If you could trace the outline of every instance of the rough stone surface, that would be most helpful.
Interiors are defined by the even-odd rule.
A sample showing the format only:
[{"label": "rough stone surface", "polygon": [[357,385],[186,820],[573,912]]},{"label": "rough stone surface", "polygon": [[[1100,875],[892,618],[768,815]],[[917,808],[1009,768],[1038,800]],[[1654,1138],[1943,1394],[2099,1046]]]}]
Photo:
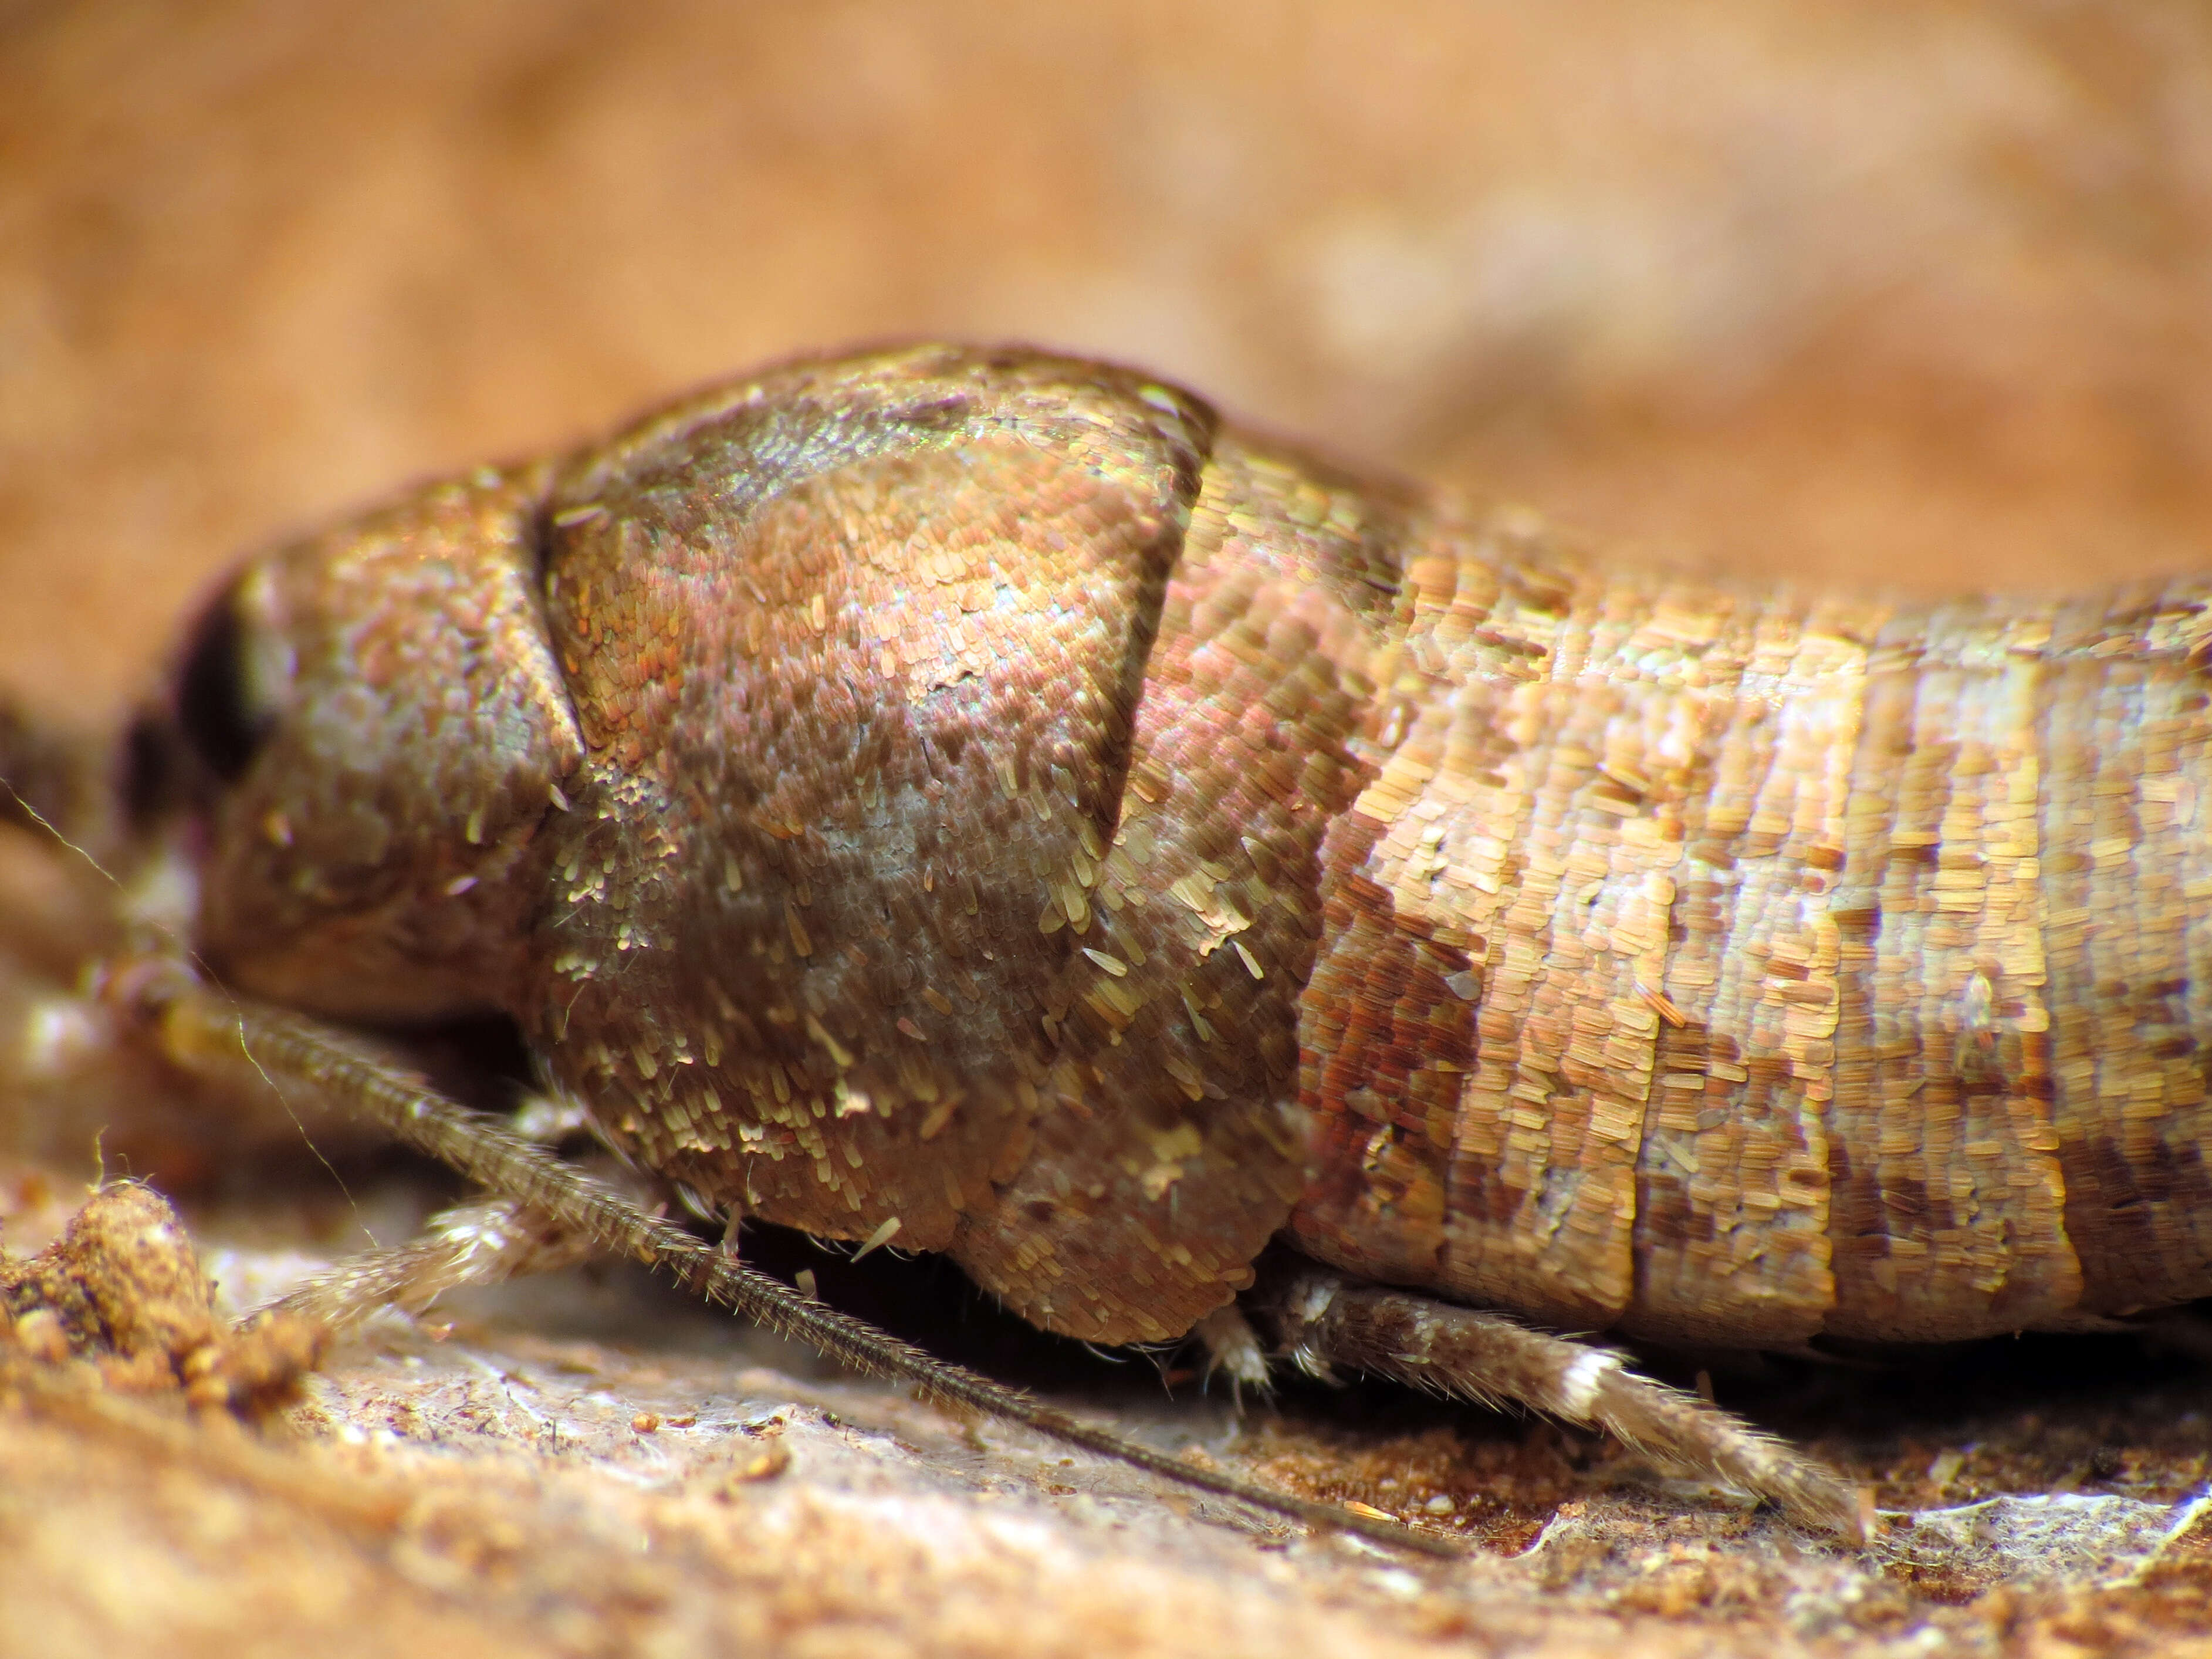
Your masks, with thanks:
[{"label": "rough stone surface", "polygon": [[[1447,1564],[1340,1538],[1311,1537],[994,1425],[961,1423],[693,1309],[629,1270],[591,1269],[469,1297],[422,1325],[387,1318],[340,1350],[298,1406],[257,1435],[119,1394],[15,1351],[0,1372],[0,1651],[92,1652],[185,1634],[180,1650],[396,1652],[421,1639],[495,1639],[524,1651],[822,1651],[1204,1653],[1279,1651],[1325,1639],[1328,1651],[1757,1652],[2178,1650],[2201,1632],[2212,1595],[2212,1516],[2205,1515],[2203,1388],[2187,1366],[2039,1345],[2045,1377],[1982,1360],[1914,1380],[1817,1374],[1723,1388],[1871,1484],[1884,1516],[1873,1547],[1854,1555],[1579,1436],[1368,1391],[1297,1392],[1243,1416],[1189,1386],[1164,1398],[1155,1373],[1015,1353],[1048,1387],[1135,1434],[1317,1495],[1365,1504],[1466,1540],[1467,1557]],[[242,1240],[207,1252],[226,1304],[261,1301],[324,1260],[333,1206],[284,1201],[205,1212],[202,1229]],[[926,1270],[824,1267],[828,1291],[911,1302],[955,1327],[988,1317]],[[10,1237],[30,1243],[58,1226],[68,1204],[52,1180],[15,1168],[5,1183]],[[380,1231],[405,1225],[416,1187],[371,1176],[357,1212]]]}]

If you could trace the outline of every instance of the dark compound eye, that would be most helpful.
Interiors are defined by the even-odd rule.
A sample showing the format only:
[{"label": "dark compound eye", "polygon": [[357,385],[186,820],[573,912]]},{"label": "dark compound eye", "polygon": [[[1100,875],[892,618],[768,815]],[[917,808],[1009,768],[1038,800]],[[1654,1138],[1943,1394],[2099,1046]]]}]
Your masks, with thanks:
[{"label": "dark compound eye", "polygon": [[187,744],[210,772],[225,784],[234,782],[245,773],[274,725],[274,714],[257,700],[246,654],[246,631],[236,611],[237,590],[227,590],[203,616],[193,634],[177,681],[176,712],[179,728]]}]

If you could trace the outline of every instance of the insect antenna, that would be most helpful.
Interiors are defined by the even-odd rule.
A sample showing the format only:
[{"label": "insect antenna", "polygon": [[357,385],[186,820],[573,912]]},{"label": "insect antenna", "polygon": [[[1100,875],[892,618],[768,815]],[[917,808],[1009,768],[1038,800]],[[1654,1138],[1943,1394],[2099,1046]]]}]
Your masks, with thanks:
[{"label": "insect antenna", "polygon": [[645,1209],[629,1197],[486,1115],[445,1097],[366,1044],[316,1022],[206,987],[173,959],[143,959],[115,974],[111,994],[153,1027],[157,1048],[176,1066],[205,1077],[297,1087],[321,1095],[406,1145],[604,1251],[647,1263],[686,1289],[856,1371],[908,1383],[933,1401],[1018,1424],[1061,1442],[1183,1485],[1315,1528],[1344,1531],[1449,1558],[1464,1553],[1457,1542],[1396,1522],[1287,1494],[1227,1472],[1205,1468],[1077,1419],[1022,1392],[942,1359],[805,1294]]}]

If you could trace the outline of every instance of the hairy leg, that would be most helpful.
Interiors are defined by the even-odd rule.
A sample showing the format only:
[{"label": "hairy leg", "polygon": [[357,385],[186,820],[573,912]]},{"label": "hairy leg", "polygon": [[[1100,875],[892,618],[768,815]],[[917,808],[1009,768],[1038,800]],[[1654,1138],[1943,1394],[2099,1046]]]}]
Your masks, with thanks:
[{"label": "hairy leg", "polygon": [[1324,1378],[1338,1367],[1381,1375],[1412,1386],[1492,1406],[1515,1404],[1605,1431],[1652,1455],[1771,1502],[1798,1523],[1862,1540],[1865,1524],[1859,1494],[1838,1474],[1787,1445],[1692,1395],[1638,1376],[1619,1353],[1531,1328],[1504,1315],[1463,1308],[1413,1292],[1352,1280],[1310,1267],[1291,1273],[1263,1293],[1255,1309],[1275,1330],[1279,1349],[1304,1369]]},{"label": "hairy leg", "polygon": [[1203,1317],[1191,1332],[1205,1352],[1205,1371],[1209,1379],[1218,1376],[1227,1382],[1239,1407],[1247,1387],[1262,1394],[1270,1387],[1268,1361],[1264,1344],[1241,1309],[1234,1302]]},{"label": "hairy leg", "polygon": [[[388,1306],[418,1316],[448,1291],[484,1286],[576,1265],[596,1253],[588,1239],[563,1230],[542,1212],[512,1199],[493,1198],[448,1207],[428,1218],[417,1237],[401,1245],[361,1252],[301,1282],[271,1308],[310,1319],[333,1332],[343,1331]],[[562,1097],[542,1095],[526,1099],[505,1121],[505,1127],[524,1139],[549,1147],[586,1132],[589,1122],[580,1104]],[[624,1185],[617,1173],[611,1184]]]},{"label": "hairy leg", "polygon": [[[149,1037],[167,1061],[195,1075],[322,1099],[484,1186],[494,1194],[500,1217],[520,1222],[518,1236],[586,1241],[592,1249],[647,1262],[695,1292],[858,1370],[911,1383],[936,1401],[1030,1427],[1065,1443],[1144,1468],[1175,1481],[1302,1522],[1451,1556],[1460,1553],[1457,1543],[1386,1521],[1287,1495],[1219,1469],[1202,1468],[1068,1416],[1022,1393],[933,1357],[757,1271],[718,1243],[706,1243],[494,1119],[451,1102],[362,1039],[310,1018],[234,997],[200,981],[172,959],[140,959],[109,975],[107,995],[149,1027]],[[365,1279],[411,1284],[404,1246],[386,1267],[371,1267]],[[462,1251],[480,1261],[509,1261],[508,1246],[494,1239]],[[335,1307],[355,1306],[359,1296],[341,1286],[330,1292]]]},{"label": "hairy leg", "polygon": [[563,1231],[532,1206],[509,1200],[497,1199],[448,1208],[430,1218],[417,1237],[399,1246],[363,1252],[308,1279],[273,1304],[273,1310],[312,1320],[334,1332],[350,1327],[389,1305],[418,1315],[445,1292],[469,1286],[482,1286],[575,1264],[594,1254],[588,1242]]}]

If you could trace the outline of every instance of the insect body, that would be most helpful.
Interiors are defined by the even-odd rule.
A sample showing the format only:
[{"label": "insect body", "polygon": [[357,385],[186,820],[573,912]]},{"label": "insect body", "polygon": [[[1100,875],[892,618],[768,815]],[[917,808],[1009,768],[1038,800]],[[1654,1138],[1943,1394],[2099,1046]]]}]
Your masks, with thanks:
[{"label": "insect body", "polygon": [[1909,1340],[2084,1325],[2212,1291],[2198,1054],[2211,979],[2197,780],[2205,769],[2202,584],[2044,607],[1893,611],[1761,596],[1584,562],[1516,517],[1356,482],[1226,427],[1191,396],[1125,371],[1030,354],[924,348],[787,368],[683,404],[562,463],[477,474],[247,566],[210,609],[185,655],[167,714],[201,871],[197,948],[229,986],[343,1022],[504,1012],[613,1145],[714,1213],[941,1251],[1036,1324],[1108,1343],[1182,1336],[1252,1284],[1254,1258],[1279,1236],[1343,1277],[1304,1279],[1270,1305],[1290,1346],[1606,1421],[1675,1451],[1735,1435],[1711,1461],[1834,1522],[1835,1493],[1595,1352],[1364,1283],[1657,1340],[1794,1346],[1822,1334]]}]

